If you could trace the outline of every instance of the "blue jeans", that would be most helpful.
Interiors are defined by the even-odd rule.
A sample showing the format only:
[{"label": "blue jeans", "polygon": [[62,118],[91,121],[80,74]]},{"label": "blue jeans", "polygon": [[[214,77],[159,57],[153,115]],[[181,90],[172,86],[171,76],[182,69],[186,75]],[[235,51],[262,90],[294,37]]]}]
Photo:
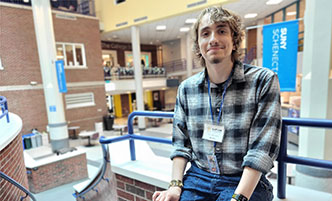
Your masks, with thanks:
[{"label": "blue jeans", "polygon": [[[195,163],[192,163],[192,165],[185,175],[183,181],[184,185],[180,199],[180,201],[230,201],[233,194],[242,176],[229,176],[213,174],[203,170],[197,167]],[[273,188],[271,184],[265,177],[263,174],[253,193],[249,201],[273,201]]]}]

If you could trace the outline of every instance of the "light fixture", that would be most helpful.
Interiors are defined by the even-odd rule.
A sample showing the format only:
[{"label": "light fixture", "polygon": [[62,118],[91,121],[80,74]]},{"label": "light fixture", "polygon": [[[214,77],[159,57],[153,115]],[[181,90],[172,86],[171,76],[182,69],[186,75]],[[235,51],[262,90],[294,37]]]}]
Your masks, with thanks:
[{"label": "light fixture", "polygon": [[112,38],[114,39],[118,39],[118,36],[117,35],[113,35]]},{"label": "light fixture", "polygon": [[244,18],[248,19],[249,18],[255,18],[257,15],[257,13],[249,13],[245,15]]},{"label": "light fixture", "polygon": [[156,28],[157,31],[162,31],[166,30],[166,25],[158,25]]},{"label": "light fixture", "polygon": [[269,0],[265,3],[268,5],[275,5],[280,3],[284,0]]},{"label": "light fixture", "polygon": [[181,27],[180,30],[180,32],[187,32],[191,29],[188,27]]},{"label": "light fixture", "polygon": [[291,16],[296,15],[296,11],[290,11],[292,12],[287,12],[287,16]]},{"label": "light fixture", "polygon": [[185,20],[185,23],[188,24],[193,24],[198,20],[195,18],[189,18]]}]

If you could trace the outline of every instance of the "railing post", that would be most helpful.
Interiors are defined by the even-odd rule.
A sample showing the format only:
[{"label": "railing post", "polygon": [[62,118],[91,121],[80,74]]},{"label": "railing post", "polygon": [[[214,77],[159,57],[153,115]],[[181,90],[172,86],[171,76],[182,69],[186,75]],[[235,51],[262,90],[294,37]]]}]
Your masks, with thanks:
[{"label": "railing post", "polygon": [[287,135],[288,130],[286,124],[287,123],[282,122],[281,139],[279,156],[277,157],[281,160],[278,160],[278,165],[277,184],[277,197],[281,199],[285,199],[286,191],[286,164],[284,161],[284,159],[287,155]]},{"label": "railing post", "polygon": [[[131,137],[132,134],[134,134],[133,125],[133,120],[135,116],[136,112],[135,111],[129,115],[128,118],[128,133],[130,136]],[[131,160],[133,161],[137,160],[136,159],[135,144],[134,139],[131,138],[129,140],[130,152]]]},{"label": "railing post", "polygon": [[7,123],[9,123],[9,116],[8,112],[9,114],[8,109],[7,101],[5,101],[4,104],[5,110],[7,110],[7,116],[6,114]]},{"label": "railing post", "polygon": [[135,145],[134,139],[130,139],[129,142],[130,146],[130,150],[131,160],[134,161],[136,160]]}]

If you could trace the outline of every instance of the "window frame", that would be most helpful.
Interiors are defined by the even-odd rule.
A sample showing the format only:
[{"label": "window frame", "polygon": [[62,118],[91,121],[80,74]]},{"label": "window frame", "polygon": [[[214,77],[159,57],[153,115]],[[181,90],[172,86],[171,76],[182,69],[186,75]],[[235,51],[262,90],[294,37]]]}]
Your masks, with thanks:
[{"label": "window frame", "polygon": [[[57,48],[58,45],[62,45],[62,51],[64,63],[64,68],[67,69],[81,69],[88,68],[86,64],[86,59],[85,48],[83,43],[78,43],[60,42],[56,42],[56,48]],[[67,45],[72,47],[73,54],[73,58],[74,64],[73,66],[68,66],[67,63],[66,47]],[[82,59],[83,65],[76,65],[78,64],[77,59],[76,50],[76,46],[80,46],[80,47],[82,51]],[[57,52],[59,51],[56,49],[56,57],[58,57]],[[57,59],[58,61],[58,58]]]},{"label": "window frame", "polygon": [[120,3],[125,3],[126,1],[127,0],[123,0],[120,2],[117,1],[119,0],[114,0],[114,4],[117,5],[122,4]]}]

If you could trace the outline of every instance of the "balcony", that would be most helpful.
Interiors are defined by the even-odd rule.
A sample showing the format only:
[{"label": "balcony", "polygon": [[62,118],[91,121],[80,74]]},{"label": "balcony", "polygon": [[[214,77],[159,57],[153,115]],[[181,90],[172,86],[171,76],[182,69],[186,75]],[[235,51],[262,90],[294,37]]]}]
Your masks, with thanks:
[{"label": "balcony", "polygon": [[[50,0],[50,2],[52,10],[54,10],[72,13],[76,14],[80,14],[92,16],[95,16],[95,4],[94,0],[80,0],[82,1],[74,0],[70,0],[72,1],[66,0]],[[1,4],[3,2],[7,4],[14,4],[26,6],[31,6],[31,0],[0,0]]]}]

